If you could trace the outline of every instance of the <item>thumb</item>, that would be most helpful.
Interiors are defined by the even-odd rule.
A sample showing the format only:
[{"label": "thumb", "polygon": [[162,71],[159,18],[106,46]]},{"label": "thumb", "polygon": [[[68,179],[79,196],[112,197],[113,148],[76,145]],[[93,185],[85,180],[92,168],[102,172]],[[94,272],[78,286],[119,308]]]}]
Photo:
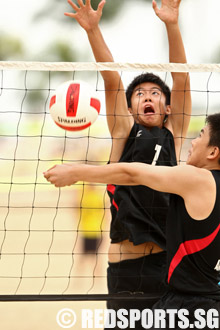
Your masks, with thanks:
[{"label": "thumb", "polygon": [[155,0],[152,1],[152,6],[156,14],[157,14],[157,13],[159,9]]}]

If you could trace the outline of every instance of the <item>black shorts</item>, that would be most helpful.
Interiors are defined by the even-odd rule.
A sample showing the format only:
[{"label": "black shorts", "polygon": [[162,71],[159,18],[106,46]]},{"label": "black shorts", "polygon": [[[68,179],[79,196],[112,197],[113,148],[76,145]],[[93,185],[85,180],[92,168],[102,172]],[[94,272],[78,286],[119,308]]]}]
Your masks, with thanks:
[{"label": "black shorts", "polygon": [[145,301],[139,301],[134,299],[133,301],[129,302],[117,300],[108,302],[108,307],[117,310],[121,308],[151,308],[156,301],[164,294],[165,290],[166,255],[165,251],[160,253],[148,255],[141,258],[125,260],[118,263],[109,263],[109,266],[107,270],[108,284],[108,290],[110,294],[123,294],[131,293],[135,299],[135,294],[139,295],[142,294],[149,294],[147,295],[157,298],[151,299],[149,297],[149,302]]},{"label": "black shorts", "polygon": [[[166,313],[166,328],[163,327],[163,329],[184,329],[182,321],[186,326],[188,322],[189,324],[188,329],[192,328],[197,329],[201,329],[205,330],[216,329],[215,325],[217,321],[217,316],[220,317],[220,300],[216,300],[211,298],[180,293],[169,291],[152,307],[153,311],[157,310],[161,310],[165,311],[170,310],[175,310],[175,327],[172,326],[169,315],[170,314]],[[158,329],[158,327],[154,327],[151,329]],[[184,317],[181,316],[184,315]]]},{"label": "black shorts", "polygon": [[[112,309],[116,311],[120,309],[125,309],[129,311],[131,309],[137,309],[140,311],[147,308],[151,309],[155,302],[163,295],[166,290],[165,278],[166,274],[166,252],[160,252],[160,253],[148,255],[141,258],[125,260],[118,263],[109,263],[109,266],[107,270],[108,284],[108,290],[110,294],[132,294],[132,300],[114,299],[107,302],[107,308]],[[143,329],[140,323],[136,323],[135,330]],[[143,299],[137,298],[143,295],[148,295],[150,296]],[[120,329],[116,327],[115,329]]]}]

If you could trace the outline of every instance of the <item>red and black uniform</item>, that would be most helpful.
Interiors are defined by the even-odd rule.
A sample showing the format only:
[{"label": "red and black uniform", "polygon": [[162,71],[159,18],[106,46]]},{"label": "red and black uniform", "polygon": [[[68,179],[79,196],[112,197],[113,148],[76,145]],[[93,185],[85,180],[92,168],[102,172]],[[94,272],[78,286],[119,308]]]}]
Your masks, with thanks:
[{"label": "red and black uniform", "polygon": [[[166,240],[165,236],[166,228],[166,219],[169,203],[169,194],[156,191],[144,186],[128,186],[108,185],[108,192],[111,202],[111,210],[112,218],[110,232],[111,243],[118,243],[124,240],[130,240],[135,245],[147,242],[153,242],[158,244],[164,251],[166,247]],[[166,253],[163,252],[136,259],[122,261],[118,263],[109,263],[108,274],[108,285],[109,293],[129,292],[134,294],[135,292],[147,294],[157,297],[156,300],[164,293],[164,287],[162,283],[165,276]],[[149,129],[139,124],[135,123],[132,129],[119,162],[138,162],[150,164],[169,166],[173,166],[177,164],[176,159],[174,141],[172,134],[168,129],[155,127]],[[155,301],[149,300],[149,305],[134,301],[129,304],[117,300],[109,303],[108,308],[118,309],[121,308],[136,308],[143,309],[152,306]]]},{"label": "red and black uniform", "polygon": [[[118,186],[108,185],[108,191],[111,201],[111,209],[112,219],[110,231],[111,243],[117,243],[127,239],[131,241],[135,245],[152,241],[159,245],[162,249],[166,249],[166,241],[165,236],[167,211],[169,204],[169,194],[156,191],[144,186]],[[177,165],[175,151],[174,140],[170,131],[165,128],[154,127],[150,129],[135,123],[132,129],[119,162],[139,162],[148,164],[152,164],[158,151],[158,158],[155,165],[172,166]]]},{"label": "red and black uniform", "polygon": [[216,183],[216,201],[212,212],[206,219],[198,221],[191,218],[186,209],[184,201],[179,195],[171,195],[171,200],[167,224],[167,273],[168,293],[153,307],[166,309],[169,308],[185,308],[190,310],[192,319],[195,309],[202,308],[207,310],[211,308],[215,308],[220,311],[220,285],[219,281],[220,259],[220,170],[211,171]]}]

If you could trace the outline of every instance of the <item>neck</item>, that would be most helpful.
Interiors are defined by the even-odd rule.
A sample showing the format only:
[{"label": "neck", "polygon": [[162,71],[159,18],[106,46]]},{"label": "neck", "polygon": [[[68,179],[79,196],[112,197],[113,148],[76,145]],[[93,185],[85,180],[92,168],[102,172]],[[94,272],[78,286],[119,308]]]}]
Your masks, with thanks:
[{"label": "neck", "polygon": [[203,167],[203,168],[211,171],[212,170],[220,170],[220,164],[216,163],[218,164],[208,164]]}]

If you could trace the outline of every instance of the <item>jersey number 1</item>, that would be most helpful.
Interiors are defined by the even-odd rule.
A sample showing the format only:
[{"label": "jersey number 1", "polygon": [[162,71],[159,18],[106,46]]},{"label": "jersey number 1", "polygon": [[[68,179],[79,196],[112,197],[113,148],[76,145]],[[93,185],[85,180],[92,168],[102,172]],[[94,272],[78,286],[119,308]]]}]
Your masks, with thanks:
[{"label": "jersey number 1", "polygon": [[156,153],[155,151],[155,155],[151,165],[156,165],[156,163],[159,157],[162,147],[161,145],[156,144],[155,149]]}]

